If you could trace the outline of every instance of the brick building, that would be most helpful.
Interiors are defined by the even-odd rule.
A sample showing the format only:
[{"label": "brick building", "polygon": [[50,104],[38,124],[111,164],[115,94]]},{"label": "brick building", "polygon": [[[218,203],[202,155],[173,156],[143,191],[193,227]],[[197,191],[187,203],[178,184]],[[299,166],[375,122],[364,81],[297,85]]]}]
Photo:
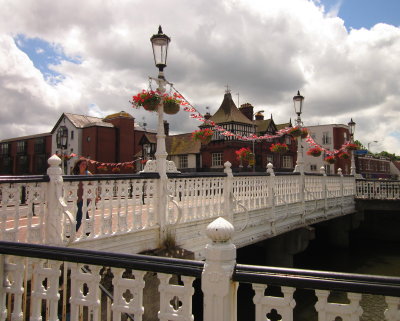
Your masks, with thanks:
[{"label": "brick building", "polygon": [[15,138],[2,140],[0,143],[0,175],[28,175],[45,174],[47,167],[47,160],[51,155],[51,133],[45,133],[34,135]]},{"label": "brick building", "polygon": [[[5,175],[36,174],[46,174],[47,160],[54,152],[63,158],[62,167],[65,174],[71,174],[73,166],[77,158],[81,156],[103,163],[120,163],[136,161],[136,172],[143,169],[143,160],[154,159],[157,141],[155,132],[146,130],[137,124],[133,116],[128,113],[123,111],[101,118],[67,113],[63,113],[53,128],[50,133],[4,140],[0,141],[0,174]],[[240,140],[235,137],[228,137],[215,132],[211,142],[207,144],[192,141],[191,133],[175,135],[169,135],[169,124],[165,121],[164,126],[166,137],[166,146],[169,159],[174,161],[178,169],[183,172],[206,171],[222,171],[224,162],[230,161],[234,171],[251,171],[249,164],[245,162],[241,164],[234,151],[246,146],[255,153],[255,170],[265,172],[266,164],[272,162],[276,171],[293,171],[296,159],[297,143],[288,135],[273,140],[263,140],[252,142]],[[205,117],[213,121],[220,126],[233,133],[244,136],[248,136],[254,133],[258,135],[273,134],[282,127],[290,126],[290,123],[278,125],[274,123],[273,119],[264,119],[263,114],[259,112],[255,114],[253,106],[249,104],[244,104],[237,109],[229,91],[224,96],[222,104],[214,115],[206,114]],[[269,149],[272,143],[285,142],[289,147],[289,151],[284,155],[272,153]],[[95,174],[99,171],[90,163],[89,170]],[[122,168],[121,173],[133,172]],[[76,154],[76,157],[69,159],[70,154]],[[202,128],[207,126],[198,126]]]},{"label": "brick building", "polygon": [[[276,171],[293,171],[296,160],[297,143],[291,136],[286,135],[274,140],[262,140],[253,142],[240,140],[233,136],[222,136],[219,131],[215,131],[210,143],[201,145],[201,151],[202,167],[204,171],[214,171],[222,170],[223,164],[227,161],[232,162],[232,169],[238,171],[251,170],[249,164],[240,162],[237,158],[235,152],[241,148],[246,147],[255,153],[255,171],[265,171],[266,165],[270,162],[273,164]],[[232,98],[229,89],[225,94],[221,105],[214,115],[206,114],[205,118],[213,122],[236,135],[247,136],[254,134],[258,136],[267,134],[274,135],[278,129],[291,124],[276,125],[272,118],[266,120],[261,112],[255,113],[252,105],[248,103],[242,105],[238,109]],[[286,143],[290,150],[284,155],[273,153],[269,149],[272,144],[277,142]],[[199,128],[205,128],[210,127],[207,125],[203,125]]]},{"label": "brick building", "polygon": [[[308,126],[307,127],[311,136],[316,143],[322,147],[331,151],[340,149],[343,144],[350,139],[350,135],[348,126],[343,124],[326,124],[328,125]],[[318,157],[309,156],[306,152],[310,147],[307,143],[303,141],[304,155],[304,160],[305,172],[312,172],[319,173],[321,167],[324,166],[327,174],[333,174],[337,173],[338,168],[342,168],[343,174],[350,174],[351,159],[339,159],[332,165],[324,163],[325,153]]]},{"label": "brick building", "polygon": [[356,164],[356,170],[357,174],[361,174],[363,178],[370,179],[388,179],[392,178],[391,167],[391,159],[384,157],[377,157],[371,154],[359,155],[356,154],[355,158]]},{"label": "brick building", "polygon": [[[138,158],[142,151],[141,141],[146,131],[136,123],[131,115],[122,111],[102,118],[67,113],[63,113],[50,133],[2,140],[0,144],[0,175],[45,174],[47,169],[47,161],[50,156],[55,153],[61,156],[74,154],[102,162],[113,163],[129,162]],[[62,167],[65,174],[70,174],[77,158],[60,157],[63,159]],[[91,166],[90,170],[96,174],[97,169]]]}]

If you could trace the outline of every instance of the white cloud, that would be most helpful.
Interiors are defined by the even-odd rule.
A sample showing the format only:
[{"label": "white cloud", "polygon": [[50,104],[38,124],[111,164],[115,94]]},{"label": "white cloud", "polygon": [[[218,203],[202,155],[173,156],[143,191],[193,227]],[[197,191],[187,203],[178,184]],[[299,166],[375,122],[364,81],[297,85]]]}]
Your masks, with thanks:
[{"label": "white cloud", "polygon": [[[138,121],[145,117],[149,128],[155,128],[156,116],[129,106],[131,95],[148,86],[148,75],[156,76],[149,39],[161,23],[165,33],[172,38],[168,58],[167,77],[203,114],[207,105],[213,113],[222,101],[225,85],[229,83],[233,93],[239,92],[241,103],[248,102],[274,116],[274,121],[283,123],[294,117],[291,99],[298,89],[306,97],[303,116],[305,125],[328,123],[347,123],[351,117],[357,122],[356,138],[366,144],[370,141],[379,140],[382,148],[400,155],[400,137],[390,135],[397,127],[400,112],[398,106],[400,95],[398,80],[400,65],[400,28],[379,23],[371,29],[347,30],[335,11],[327,12],[316,2],[301,0],[268,1],[262,0],[224,0],[118,1],[76,1],[13,1],[0,0],[0,96],[2,103],[2,116],[0,120],[0,139],[49,131],[62,112],[103,115],[123,110],[131,112]],[[67,56],[80,58],[80,64],[64,61],[59,65],[50,67],[66,78],[52,86],[48,84],[26,55],[19,50],[11,38],[17,34],[40,38],[59,46]],[[171,132],[192,131],[199,123],[182,111],[178,115],[165,117],[171,122]],[[340,10],[339,0],[335,10]]]}]

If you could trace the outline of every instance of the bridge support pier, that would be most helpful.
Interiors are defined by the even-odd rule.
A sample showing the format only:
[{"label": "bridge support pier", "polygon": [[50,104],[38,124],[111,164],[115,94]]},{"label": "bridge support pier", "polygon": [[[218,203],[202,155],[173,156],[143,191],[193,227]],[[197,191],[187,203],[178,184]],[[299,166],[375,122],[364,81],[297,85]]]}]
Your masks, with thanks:
[{"label": "bridge support pier", "polygon": [[354,213],[354,214],[341,217],[322,223],[323,228],[326,230],[326,236],[327,234],[329,244],[336,247],[347,248],[350,244],[350,232],[360,226],[360,223],[363,219],[363,213]]},{"label": "bridge support pier", "polygon": [[280,235],[268,240],[264,243],[264,247],[266,251],[266,265],[278,266],[285,267],[293,267],[293,256],[298,253],[300,253],[306,249],[309,243],[309,241],[315,238],[315,233],[314,228],[310,227],[305,227]]}]

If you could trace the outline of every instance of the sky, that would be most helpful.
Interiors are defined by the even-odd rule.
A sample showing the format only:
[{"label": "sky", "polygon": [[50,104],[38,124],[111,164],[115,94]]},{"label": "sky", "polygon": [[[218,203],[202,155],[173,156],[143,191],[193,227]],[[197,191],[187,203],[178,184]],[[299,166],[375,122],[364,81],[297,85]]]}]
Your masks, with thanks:
[{"label": "sky", "polygon": [[[150,38],[162,24],[163,31],[171,38],[165,77],[203,115],[208,107],[213,114],[221,104],[227,84],[237,104],[251,103],[256,110],[264,110],[267,119],[271,114],[276,124],[285,123],[296,118],[291,100],[298,90],[305,97],[302,118],[305,126],[328,124],[347,124],[351,118],[357,123],[355,137],[374,152],[385,150],[400,155],[400,129],[398,124],[400,117],[400,1],[396,0],[171,0],[106,0],[102,1],[52,0],[0,0],[0,139],[50,132],[63,112],[103,117],[123,110],[132,114],[139,123],[146,122],[149,129],[156,129],[157,115],[132,107],[129,100],[142,89],[156,88],[155,84],[149,82],[149,77],[156,77],[158,72],[154,64]],[[193,132],[201,123],[182,111],[172,116],[166,115],[172,133]]]}]

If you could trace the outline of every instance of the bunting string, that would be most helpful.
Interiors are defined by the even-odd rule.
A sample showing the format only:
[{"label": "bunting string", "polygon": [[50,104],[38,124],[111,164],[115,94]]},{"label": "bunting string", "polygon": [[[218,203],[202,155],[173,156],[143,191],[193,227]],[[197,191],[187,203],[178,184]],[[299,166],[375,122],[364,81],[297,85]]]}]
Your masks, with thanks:
[{"label": "bunting string", "polygon": [[[175,92],[179,94],[183,100],[187,103],[183,109],[186,112],[190,113],[190,118],[198,120],[211,127],[212,127],[222,135],[237,138],[238,140],[249,141],[257,140],[276,139],[288,134],[294,127],[286,127],[276,132],[275,135],[264,134],[266,135],[259,136],[252,134],[248,136],[238,135],[229,131],[222,127],[218,125],[214,122],[206,119],[171,83],[171,86]],[[333,156],[338,154],[342,152],[346,152],[346,148],[351,142],[347,141],[343,144],[339,150],[334,149],[333,151],[323,147],[315,142],[313,138],[309,135],[304,139],[310,146],[319,148],[329,156]]]}]

